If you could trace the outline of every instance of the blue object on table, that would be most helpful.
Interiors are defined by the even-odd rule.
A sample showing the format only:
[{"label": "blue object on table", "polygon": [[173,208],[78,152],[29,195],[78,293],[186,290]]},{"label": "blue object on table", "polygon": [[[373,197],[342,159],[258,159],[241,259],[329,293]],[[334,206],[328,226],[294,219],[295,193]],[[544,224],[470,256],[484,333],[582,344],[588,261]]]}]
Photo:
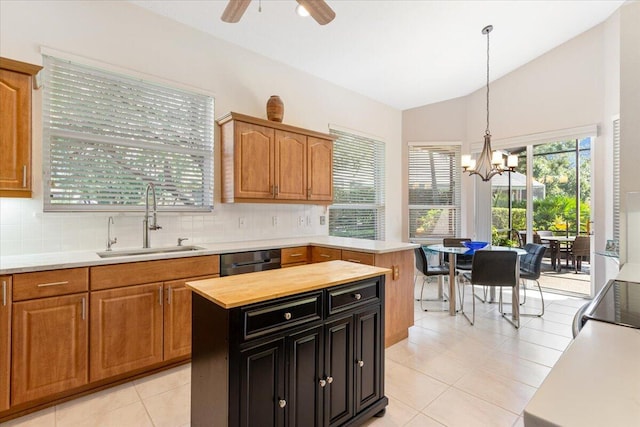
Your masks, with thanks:
[{"label": "blue object on table", "polygon": [[477,250],[481,249],[485,247],[489,244],[488,242],[478,241],[463,241],[462,244],[470,250],[465,253],[466,254],[473,254],[474,251]]}]

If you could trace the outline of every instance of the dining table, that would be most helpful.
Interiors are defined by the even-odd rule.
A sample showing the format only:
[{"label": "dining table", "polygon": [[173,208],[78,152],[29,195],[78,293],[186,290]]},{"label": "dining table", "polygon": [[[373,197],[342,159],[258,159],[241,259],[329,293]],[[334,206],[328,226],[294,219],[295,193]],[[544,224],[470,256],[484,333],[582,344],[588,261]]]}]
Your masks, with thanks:
[{"label": "dining table", "polygon": [[[466,247],[457,247],[445,246],[442,244],[427,245],[427,249],[436,252],[450,254],[454,256],[449,256],[449,315],[456,316],[456,303],[457,299],[455,291],[456,269],[456,261],[457,255],[471,255],[476,252]],[[524,249],[516,247],[497,246],[491,245],[478,250],[508,250],[517,252],[519,256],[524,255],[527,253]],[[520,271],[518,267],[516,271]],[[514,308],[514,312],[518,309]]]},{"label": "dining table", "polygon": [[[550,246],[551,256],[551,263],[553,271],[561,272],[561,254],[563,245],[567,252],[568,252],[572,244],[575,240],[577,236],[568,235],[563,236],[539,236],[542,243],[548,242]],[[566,264],[568,268],[568,256],[567,258]]]}]

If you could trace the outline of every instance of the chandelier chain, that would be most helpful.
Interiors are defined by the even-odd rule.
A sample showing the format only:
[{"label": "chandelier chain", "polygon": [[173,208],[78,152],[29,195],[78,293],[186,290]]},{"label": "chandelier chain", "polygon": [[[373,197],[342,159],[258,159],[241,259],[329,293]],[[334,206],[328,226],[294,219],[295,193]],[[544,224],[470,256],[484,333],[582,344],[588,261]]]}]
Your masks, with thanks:
[{"label": "chandelier chain", "polygon": [[485,134],[488,135],[490,134],[489,125],[489,116],[490,112],[489,105],[490,100],[489,77],[489,70],[490,72],[489,63],[489,43],[490,31],[487,31],[486,36],[487,34],[487,57],[486,68],[487,72],[486,87],[486,129]]}]

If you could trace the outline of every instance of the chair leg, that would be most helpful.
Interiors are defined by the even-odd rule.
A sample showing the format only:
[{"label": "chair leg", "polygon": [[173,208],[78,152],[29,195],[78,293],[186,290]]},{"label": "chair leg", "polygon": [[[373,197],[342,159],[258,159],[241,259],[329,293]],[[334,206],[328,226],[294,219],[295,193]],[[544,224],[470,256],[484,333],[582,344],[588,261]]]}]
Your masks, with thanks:
[{"label": "chair leg", "polygon": [[520,303],[520,305],[524,305],[526,302],[526,281],[522,280],[523,298],[523,299]]},{"label": "chair leg", "polygon": [[[471,298],[472,302],[472,318],[469,318],[465,311],[464,310],[464,285],[462,291],[460,298],[460,301],[461,307],[460,311],[467,320],[469,321],[470,325],[474,325],[475,321],[475,298],[473,297]],[[472,295],[475,296],[474,284],[470,282],[472,290]]]},{"label": "chair leg", "polygon": [[[499,304],[499,311],[502,317],[511,324],[518,330],[520,326],[520,314],[518,309],[519,303],[517,305],[515,309],[516,313],[515,319],[512,320],[510,317],[514,313],[508,312],[504,312],[502,308],[503,304],[503,298],[502,287],[500,287]],[[512,292],[519,292],[516,286],[512,288]]]},{"label": "chair leg", "polygon": [[[538,280],[536,280],[536,283],[538,287],[540,294],[542,306],[541,313],[531,314],[520,313],[520,316],[531,317],[542,317],[544,314],[545,310],[544,299],[540,284]],[[527,279],[522,279],[524,284],[524,280],[526,280]]]}]

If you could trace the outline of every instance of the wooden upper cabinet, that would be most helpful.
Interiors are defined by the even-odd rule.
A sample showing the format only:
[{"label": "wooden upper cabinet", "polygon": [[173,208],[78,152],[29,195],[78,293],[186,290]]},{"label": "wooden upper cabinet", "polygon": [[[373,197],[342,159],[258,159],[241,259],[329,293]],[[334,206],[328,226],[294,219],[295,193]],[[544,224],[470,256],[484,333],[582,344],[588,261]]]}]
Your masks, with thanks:
[{"label": "wooden upper cabinet", "polygon": [[305,203],[328,204],[332,202],[332,161],[334,136],[235,113],[230,113],[217,120],[221,130],[222,174],[222,202],[258,202]]},{"label": "wooden upper cabinet", "polygon": [[306,166],[307,150],[307,137],[304,135],[278,130],[276,130],[275,158],[276,162],[275,198],[285,200],[307,200],[307,170]]},{"label": "wooden upper cabinet", "polygon": [[309,136],[307,144],[307,166],[308,188],[308,200],[314,201],[333,202],[333,182],[332,178],[333,152],[333,141]]},{"label": "wooden upper cabinet", "polygon": [[31,158],[31,136],[32,104],[31,100],[32,78],[42,67],[0,57],[0,197],[31,197],[31,181],[32,177]]}]

